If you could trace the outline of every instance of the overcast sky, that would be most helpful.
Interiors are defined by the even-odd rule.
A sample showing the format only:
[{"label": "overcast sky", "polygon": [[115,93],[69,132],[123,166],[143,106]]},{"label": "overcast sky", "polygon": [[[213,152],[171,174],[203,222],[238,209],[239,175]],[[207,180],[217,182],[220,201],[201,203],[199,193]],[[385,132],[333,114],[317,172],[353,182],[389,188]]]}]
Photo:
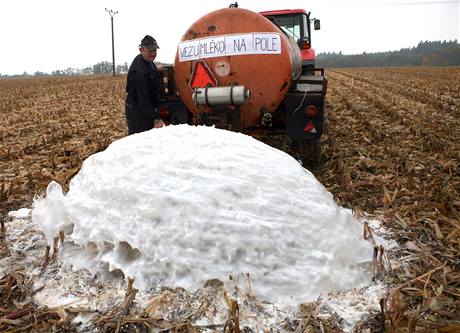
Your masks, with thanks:
[{"label": "overcast sky", "polygon": [[[26,70],[30,75],[39,70],[46,72],[70,67],[81,68],[112,59],[110,18],[105,8],[119,10],[114,20],[116,64],[131,62],[138,52],[137,48],[143,36],[148,33],[156,38],[160,46],[157,60],[169,63],[173,62],[178,42],[191,24],[208,12],[228,6],[231,1],[225,0],[170,1],[118,0],[105,1],[93,0],[65,1],[58,0],[16,0],[0,2],[0,74],[21,74]],[[291,8],[302,8],[312,12],[312,16],[321,19],[321,30],[313,32],[312,43],[317,52],[341,51],[346,54],[394,50],[415,46],[422,40],[460,40],[460,0],[358,0],[354,1],[332,0],[295,1],[289,0],[239,0],[240,7],[256,11]]]}]

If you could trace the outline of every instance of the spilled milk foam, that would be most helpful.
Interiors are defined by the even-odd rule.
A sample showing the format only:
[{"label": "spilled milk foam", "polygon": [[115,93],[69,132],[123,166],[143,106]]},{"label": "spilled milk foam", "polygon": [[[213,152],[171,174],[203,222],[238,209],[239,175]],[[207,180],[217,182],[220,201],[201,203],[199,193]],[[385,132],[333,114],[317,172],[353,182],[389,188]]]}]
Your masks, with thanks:
[{"label": "spilled milk foam", "polygon": [[55,181],[49,184],[46,197],[35,199],[32,217],[45,234],[50,245],[60,230],[64,230],[69,244],[62,258],[78,268],[84,267],[92,271],[120,269],[127,276],[135,277],[137,287],[148,289],[161,283],[193,289],[200,287],[205,280],[213,278],[227,280],[230,273],[250,273],[255,294],[270,301],[301,302],[315,298],[321,293],[361,286],[369,282],[370,277],[366,270],[372,255],[372,246],[361,238],[361,226],[348,211],[336,205],[331,194],[305,169],[292,157],[245,135],[213,128],[182,125],[161,128],[127,137],[114,142],[104,151],[95,154],[86,159],[79,173],[71,180],[69,193],[63,194],[61,187]]}]

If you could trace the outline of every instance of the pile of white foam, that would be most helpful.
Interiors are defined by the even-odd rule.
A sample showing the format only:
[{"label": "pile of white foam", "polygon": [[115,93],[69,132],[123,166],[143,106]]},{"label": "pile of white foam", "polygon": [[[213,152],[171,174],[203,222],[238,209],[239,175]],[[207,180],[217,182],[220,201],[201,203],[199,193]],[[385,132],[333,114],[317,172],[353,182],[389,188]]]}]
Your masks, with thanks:
[{"label": "pile of white foam", "polygon": [[316,297],[321,293],[361,286],[370,282],[367,270],[372,254],[372,246],[361,238],[362,228],[349,211],[337,206],[332,197],[313,175],[290,156],[245,135],[213,128],[181,125],[156,129],[124,138],[113,143],[104,151],[90,156],[84,163],[81,170],[72,180],[68,194],[63,194],[60,186],[53,182],[48,187],[46,197],[35,200],[32,215],[51,243],[60,230],[65,230],[67,239],[79,246],[68,250],[64,258],[77,267],[85,267],[95,272],[105,266],[112,270],[119,269],[127,276],[135,277],[138,287],[147,289],[160,283],[194,289],[202,286],[203,281],[213,278],[227,280],[230,273],[250,273],[255,294],[271,301],[306,301]]}]

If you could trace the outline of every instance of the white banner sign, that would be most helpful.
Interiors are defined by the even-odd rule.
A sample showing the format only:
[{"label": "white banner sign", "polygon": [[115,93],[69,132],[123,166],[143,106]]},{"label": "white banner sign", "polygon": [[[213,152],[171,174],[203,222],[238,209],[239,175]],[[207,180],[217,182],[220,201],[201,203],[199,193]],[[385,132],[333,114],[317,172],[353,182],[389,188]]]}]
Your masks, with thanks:
[{"label": "white banner sign", "polygon": [[216,36],[181,42],[178,47],[179,53],[179,62],[194,60],[216,57],[236,55],[261,54],[281,54],[281,41],[279,33],[271,33],[255,32],[257,33],[229,35]]}]

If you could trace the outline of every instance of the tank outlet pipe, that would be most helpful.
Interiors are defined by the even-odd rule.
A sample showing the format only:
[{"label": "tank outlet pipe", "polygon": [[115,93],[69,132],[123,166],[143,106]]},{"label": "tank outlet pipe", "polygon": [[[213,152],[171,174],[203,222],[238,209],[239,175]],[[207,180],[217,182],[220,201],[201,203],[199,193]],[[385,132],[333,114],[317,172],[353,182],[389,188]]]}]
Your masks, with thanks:
[{"label": "tank outlet pipe", "polygon": [[246,103],[250,98],[250,91],[243,85],[234,85],[230,86],[212,87],[199,88],[195,88],[192,95],[193,100],[196,106],[206,106],[210,107],[214,106],[235,105],[240,105]]}]

